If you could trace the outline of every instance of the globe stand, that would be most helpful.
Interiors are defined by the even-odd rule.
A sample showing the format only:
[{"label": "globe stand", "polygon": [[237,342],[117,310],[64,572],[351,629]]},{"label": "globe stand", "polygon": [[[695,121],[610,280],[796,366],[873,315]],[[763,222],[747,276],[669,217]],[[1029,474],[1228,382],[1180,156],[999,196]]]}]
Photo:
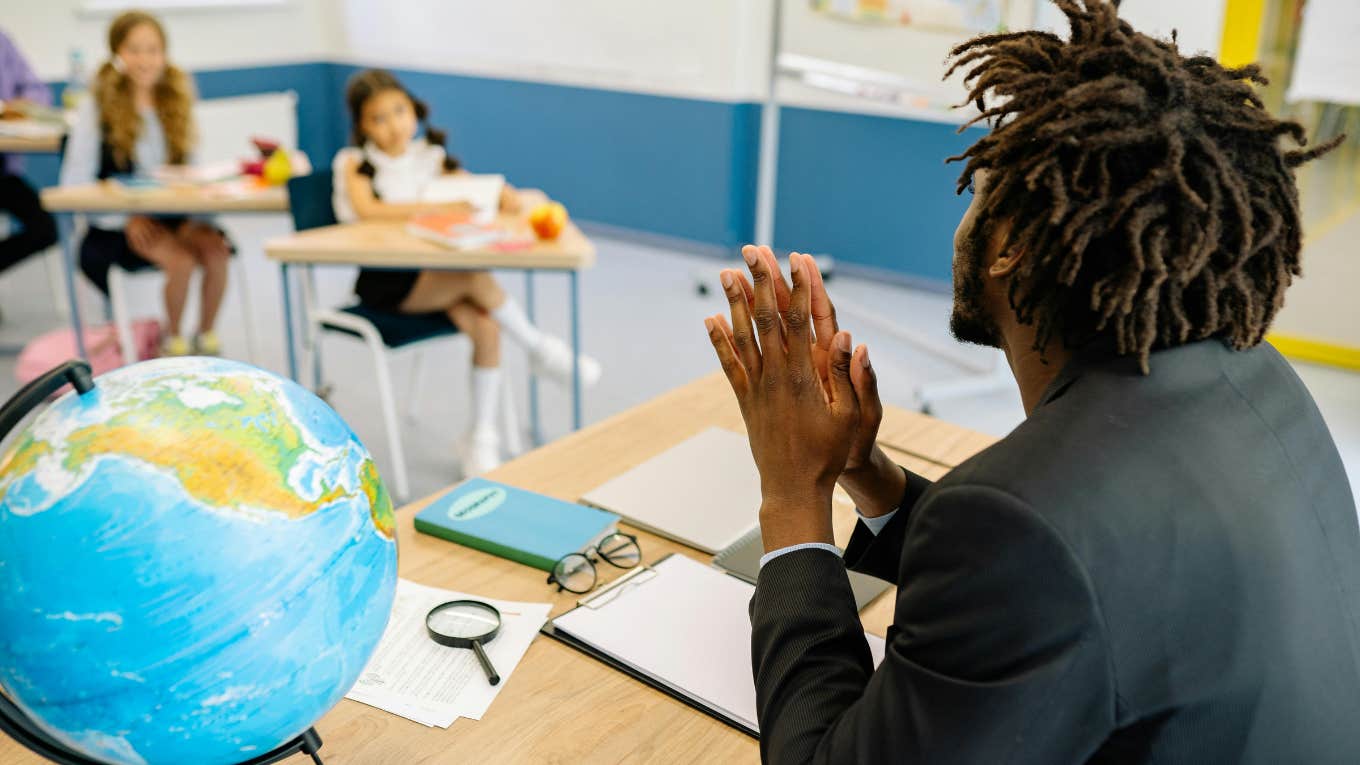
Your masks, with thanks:
[{"label": "globe stand", "polygon": [[[60,765],[102,765],[98,761],[85,757],[55,739],[40,728],[12,701],[0,692],[0,731],[40,756]],[[309,755],[315,765],[324,765],[318,753],[323,741],[314,729],[310,727],[302,734],[274,750],[244,762],[239,765],[269,765],[283,760],[295,754]]]},{"label": "globe stand", "polygon": [[253,759],[240,763],[240,765],[269,765],[283,760],[295,754],[304,754],[310,756],[315,765],[324,765],[318,753],[322,743],[321,738],[314,728],[309,727],[301,735],[270,752]]}]

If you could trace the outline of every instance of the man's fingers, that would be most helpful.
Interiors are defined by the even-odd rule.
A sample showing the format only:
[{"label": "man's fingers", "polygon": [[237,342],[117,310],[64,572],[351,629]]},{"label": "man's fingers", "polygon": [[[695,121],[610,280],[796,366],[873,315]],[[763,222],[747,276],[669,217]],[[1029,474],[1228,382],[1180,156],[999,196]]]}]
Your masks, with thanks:
[{"label": "man's fingers", "polygon": [[834,334],[829,365],[830,390],[833,408],[843,411],[856,406],[856,392],[851,379],[852,341],[850,333],[842,331]]},{"label": "man's fingers", "polygon": [[753,323],[759,338],[763,369],[777,368],[782,368],[784,363],[783,324],[778,308],[774,284],[775,275],[757,247],[748,246],[743,249],[743,256],[751,273],[754,296]]},{"label": "man's fingers", "polygon": [[861,422],[875,432],[882,418],[882,405],[879,397],[876,374],[870,362],[867,346],[861,344],[854,352],[850,365],[850,377],[860,408]]},{"label": "man's fingers", "polygon": [[761,373],[761,354],[753,328],[751,314],[751,298],[747,298],[752,289],[742,274],[734,270],[723,270],[720,275],[720,280],[729,303],[732,320],[728,333],[738,358],[746,369],[750,378],[758,378]]},{"label": "man's fingers", "polygon": [[792,253],[789,260],[791,273],[793,278],[793,287],[788,305],[782,313],[786,335],[790,368],[811,368],[811,358],[810,281],[807,271],[807,258],[797,253]]},{"label": "man's fingers", "polygon": [[781,313],[787,310],[791,296],[791,289],[781,270],[776,256],[771,248],[767,246],[760,246],[758,249],[760,257],[768,264],[774,277],[773,282],[777,302]]},{"label": "man's fingers", "polygon": [[723,370],[728,379],[731,386],[739,399],[745,396],[748,386],[748,380],[746,372],[736,355],[736,351],[733,345],[725,323],[720,315],[705,319],[705,326]]},{"label": "man's fingers", "polygon": [[811,312],[816,341],[823,350],[830,350],[831,340],[839,329],[834,307],[826,291],[820,270],[812,257],[807,256],[807,272],[811,289]]}]

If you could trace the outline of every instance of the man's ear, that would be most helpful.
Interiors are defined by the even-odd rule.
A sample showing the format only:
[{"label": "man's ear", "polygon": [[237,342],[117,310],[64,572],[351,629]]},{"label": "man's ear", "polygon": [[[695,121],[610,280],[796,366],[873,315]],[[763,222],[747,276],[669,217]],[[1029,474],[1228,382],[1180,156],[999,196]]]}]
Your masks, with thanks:
[{"label": "man's ear", "polygon": [[1027,250],[1021,247],[1011,245],[1008,241],[1012,223],[1008,221],[996,229],[993,247],[997,253],[995,257],[989,264],[987,270],[989,277],[996,279],[1005,279],[1012,275],[1027,255]]},{"label": "man's ear", "polygon": [[1005,279],[1012,275],[1027,255],[1027,250],[1017,248],[1001,253],[992,263],[988,269],[989,276],[998,279]]}]

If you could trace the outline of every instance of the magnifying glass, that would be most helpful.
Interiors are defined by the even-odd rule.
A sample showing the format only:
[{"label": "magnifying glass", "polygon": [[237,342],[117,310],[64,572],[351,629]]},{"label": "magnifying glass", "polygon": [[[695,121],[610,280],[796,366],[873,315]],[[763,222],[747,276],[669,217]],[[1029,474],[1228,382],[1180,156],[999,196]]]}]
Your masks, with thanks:
[{"label": "magnifying glass", "polygon": [[498,685],[500,678],[481,645],[490,641],[497,635],[501,625],[501,616],[499,611],[489,604],[471,600],[459,600],[443,603],[431,609],[426,618],[427,633],[432,640],[441,645],[459,648],[472,648],[484,670],[491,685]]}]

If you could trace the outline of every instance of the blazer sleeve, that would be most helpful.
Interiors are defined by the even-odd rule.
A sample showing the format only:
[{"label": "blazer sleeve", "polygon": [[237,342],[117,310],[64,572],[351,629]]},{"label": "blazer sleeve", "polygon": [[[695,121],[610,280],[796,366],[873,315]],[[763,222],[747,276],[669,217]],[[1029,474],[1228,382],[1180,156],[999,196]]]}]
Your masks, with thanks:
[{"label": "blazer sleeve", "polygon": [[932,485],[930,481],[903,468],[907,480],[903,496],[893,517],[877,535],[873,534],[863,522],[858,522],[845,551],[845,563],[848,568],[891,582],[896,582],[899,575],[904,537],[915,504]]},{"label": "blazer sleeve", "polygon": [[965,486],[939,490],[921,501],[903,532],[903,577],[882,664],[874,670],[842,561],[824,550],[801,550],[774,559],[761,570],[752,604],[753,658],[762,759],[768,763],[838,763],[857,762],[1044,763],[1085,761],[1114,728],[1115,694],[1100,611],[1084,569],[1052,527],[1021,501],[996,489]]}]

